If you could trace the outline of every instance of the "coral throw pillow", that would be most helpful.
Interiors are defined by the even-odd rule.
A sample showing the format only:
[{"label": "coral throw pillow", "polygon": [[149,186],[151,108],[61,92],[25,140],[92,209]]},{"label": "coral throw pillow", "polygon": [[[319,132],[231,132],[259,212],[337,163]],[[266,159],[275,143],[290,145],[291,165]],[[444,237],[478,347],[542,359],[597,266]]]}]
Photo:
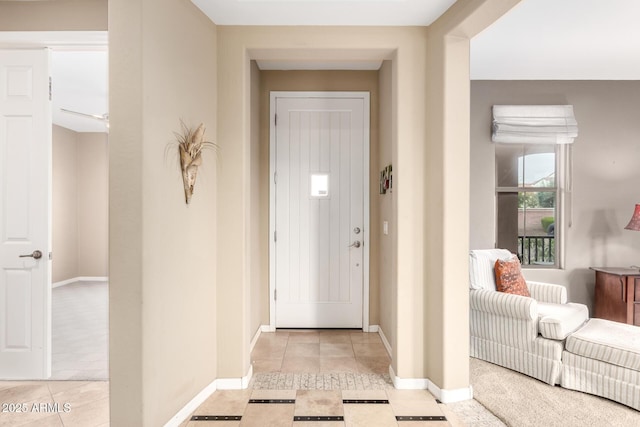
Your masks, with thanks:
[{"label": "coral throw pillow", "polygon": [[507,293],[530,297],[530,294],[524,278],[521,272],[521,265],[517,257],[514,256],[511,260],[496,260],[495,267],[496,285],[497,291]]}]

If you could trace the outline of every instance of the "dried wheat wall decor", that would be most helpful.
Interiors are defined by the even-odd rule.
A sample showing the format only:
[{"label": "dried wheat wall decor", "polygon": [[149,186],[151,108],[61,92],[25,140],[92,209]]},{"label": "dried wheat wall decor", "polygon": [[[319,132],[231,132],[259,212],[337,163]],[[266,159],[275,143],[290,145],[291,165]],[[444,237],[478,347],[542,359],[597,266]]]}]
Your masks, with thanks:
[{"label": "dried wheat wall decor", "polygon": [[202,123],[194,130],[188,127],[181,121],[182,133],[173,132],[176,138],[178,143],[179,156],[182,173],[186,203],[189,204],[194,191],[198,168],[202,163],[202,153],[203,149],[208,147],[215,148],[216,144],[208,141],[204,141],[204,135],[205,129]]}]

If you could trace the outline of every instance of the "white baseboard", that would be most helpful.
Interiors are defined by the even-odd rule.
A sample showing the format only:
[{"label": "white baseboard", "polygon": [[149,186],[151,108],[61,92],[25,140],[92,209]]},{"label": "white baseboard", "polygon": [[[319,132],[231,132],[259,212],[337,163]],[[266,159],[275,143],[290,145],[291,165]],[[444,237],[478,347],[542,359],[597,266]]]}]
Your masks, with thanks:
[{"label": "white baseboard", "polygon": [[185,421],[188,416],[193,412],[207,399],[217,390],[217,380],[215,380],[211,383],[200,392],[166,423],[163,427],[178,427],[181,423]]},{"label": "white baseboard", "polygon": [[441,389],[436,385],[433,382],[429,381],[428,389],[434,396],[443,403],[452,403],[467,400],[473,399],[473,390],[471,385],[467,388],[456,389],[450,390],[445,389]]},{"label": "white baseboard", "polygon": [[250,352],[253,351],[254,348],[262,332],[262,327],[259,327],[256,332],[250,343]]},{"label": "white baseboard", "polygon": [[108,282],[108,277],[100,276],[93,277],[87,276],[80,276],[69,279],[53,283],[51,288],[55,288],[82,281],[93,282]]},{"label": "white baseboard", "polygon": [[429,380],[425,378],[401,378],[396,375],[391,364],[389,367],[389,374],[391,378],[395,388],[401,390],[424,390],[428,389]]},{"label": "white baseboard", "polygon": [[190,401],[163,426],[165,427],[177,427],[208,398],[217,390],[226,390],[247,389],[250,381],[253,375],[253,367],[251,366],[248,371],[247,375],[241,378],[219,378],[215,380],[206,387]]},{"label": "white baseboard", "polygon": [[383,331],[382,328],[378,328],[378,333],[389,355],[389,357],[393,358],[392,353],[392,348]]},{"label": "white baseboard", "polygon": [[396,389],[426,389],[437,399],[444,404],[473,399],[473,390],[471,384],[468,388],[454,389],[452,390],[442,389],[427,378],[401,378],[396,376],[392,366],[389,366],[389,373]]},{"label": "white baseboard", "polygon": [[249,383],[253,375],[253,366],[250,366],[247,375],[241,378],[220,378],[216,380],[217,389],[222,390],[237,390],[244,389],[248,388]]},{"label": "white baseboard", "polygon": [[365,332],[373,333],[377,333],[379,330],[379,325],[369,325],[366,331]]},{"label": "white baseboard", "polygon": [[250,351],[254,350],[255,345],[261,334],[261,333],[268,332],[276,332],[274,328],[273,331],[270,325],[261,325],[257,330],[250,344]]}]

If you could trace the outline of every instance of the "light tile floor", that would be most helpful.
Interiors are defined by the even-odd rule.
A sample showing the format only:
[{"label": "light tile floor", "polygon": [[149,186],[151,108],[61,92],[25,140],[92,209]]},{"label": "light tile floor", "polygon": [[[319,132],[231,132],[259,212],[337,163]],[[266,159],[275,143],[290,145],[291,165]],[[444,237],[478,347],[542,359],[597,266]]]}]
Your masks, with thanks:
[{"label": "light tile floor", "polygon": [[[225,390],[216,392],[194,412],[193,417],[181,425],[188,427],[210,426],[285,427],[309,426],[324,427],[351,426],[355,427],[428,426],[460,426],[464,425],[452,412],[446,413],[431,395],[424,390],[248,390]],[[224,421],[225,416],[229,418],[235,417],[239,419]],[[404,417],[407,421],[400,421],[395,417]],[[221,420],[213,421],[213,416],[217,416]]]},{"label": "light tile floor", "polygon": [[[424,390],[394,390],[388,376],[389,357],[378,335],[352,331],[281,331],[262,334],[252,353],[254,372],[253,388],[245,390],[218,390],[192,414],[202,420],[184,420],[182,427],[229,426],[258,427],[281,426],[347,427],[438,426],[460,426],[467,425],[487,427],[503,425],[475,401],[463,402],[463,408],[438,403],[431,394]],[[108,381],[0,381],[0,403],[6,411],[0,413],[0,426],[105,427],[109,425],[109,402]],[[262,377],[274,376],[290,378],[334,378],[342,376],[357,379],[347,385],[347,391],[340,382],[325,381],[257,382]],[[211,421],[205,417],[218,416],[223,420]],[[242,418],[224,421],[225,416]]]},{"label": "light tile floor", "polygon": [[377,333],[365,333],[353,330],[330,330],[280,331],[273,333],[262,333],[253,350],[251,356],[254,371],[254,375],[265,372],[298,373],[312,373],[335,372],[388,374],[389,370],[390,358],[386,349]]},{"label": "light tile floor", "polygon": [[10,426],[33,427],[109,427],[109,397],[108,382],[104,381],[0,381],[0,427]]},{"label": "light tile floor", "polygon": [[[389,356],[378,334],[340,330],[304,331],[293,330],[261,334],[251,355],[255,378],[247,390],[218,390],[183,423],[182,427],[218,426],[223,427],[240,426],[244,427],[299,426],[329,427],[458,426],[468,425],[461,420],[452,409],[440,403],[426,390],[395,390],[388,377]],[[349,378],[364,378],[364,381],[348,383],[353,389],[343,389],[345,383],[314,380],[322,378],[342,376]],[[372,377],[382,378],[381,382],[366,381]],[[312,378],[312,381],[300,381],[299,378]]]}]

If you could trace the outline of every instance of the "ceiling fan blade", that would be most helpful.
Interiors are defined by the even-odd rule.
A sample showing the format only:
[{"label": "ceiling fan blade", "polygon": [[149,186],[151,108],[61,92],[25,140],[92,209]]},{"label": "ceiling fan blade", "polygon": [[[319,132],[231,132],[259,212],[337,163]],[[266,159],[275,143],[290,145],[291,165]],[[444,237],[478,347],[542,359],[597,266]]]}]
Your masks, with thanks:
[{"label": "ceiling fan blade", "polygon": [[101,115],[89,114],[70,110],[62,108],[60,108],[61,111],[73,114],[79,115],[104,121],[108,122],[108,114]]}]

